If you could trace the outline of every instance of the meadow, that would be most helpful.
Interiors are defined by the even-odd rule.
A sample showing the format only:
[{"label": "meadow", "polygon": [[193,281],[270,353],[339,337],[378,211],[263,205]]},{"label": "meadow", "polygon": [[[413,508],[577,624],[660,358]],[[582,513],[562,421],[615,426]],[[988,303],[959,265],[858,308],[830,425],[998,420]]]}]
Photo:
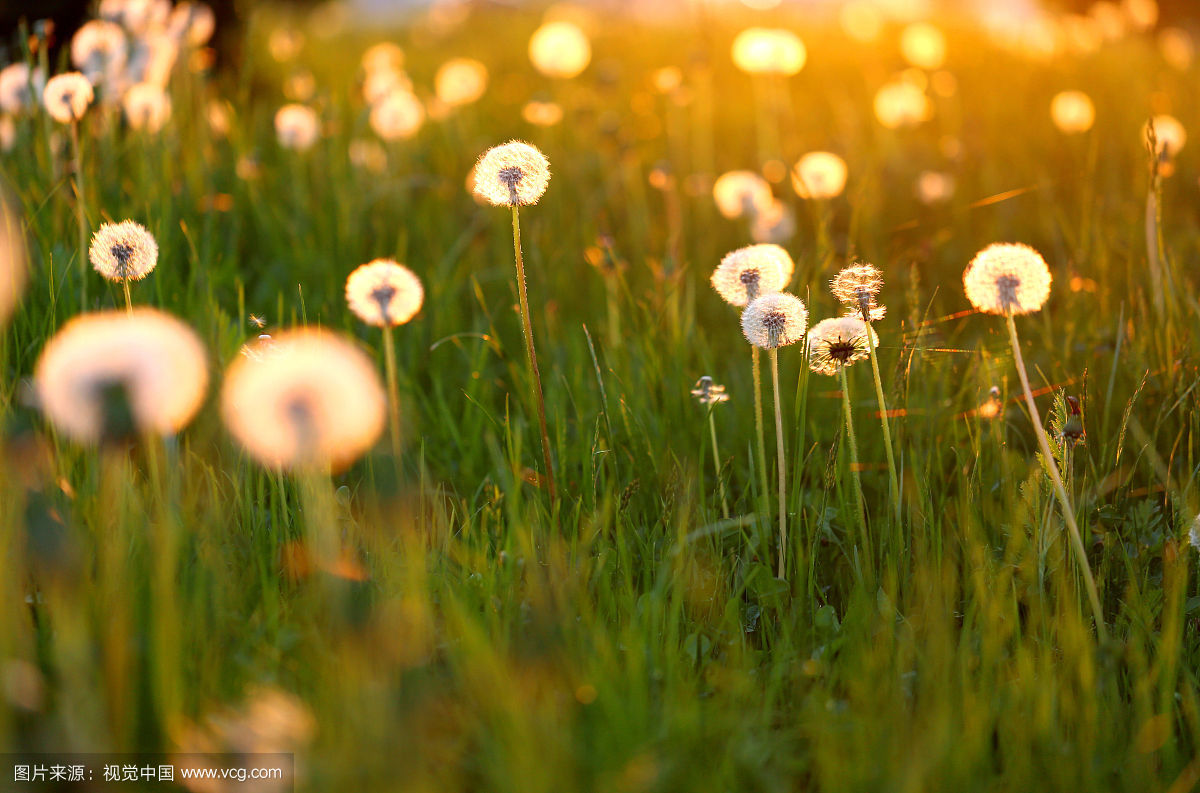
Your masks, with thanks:
[{"label": "meadow", "polygon": [[[5,751],[295,752],[298,790],[678,791],[1192,790],[1200,779],[1200,590],[1189,532],[1200,508],[1196,261],[1200,253],[1200,177],[1194,144],[1147,150],[1147,120],[1169,113],[1186,131],[1200,128],[1188,34],[1144,24],[1145,2],[1110,3],[1005,40],[954,14],[932,18],[937,35],[900,45],[906,24],[856,2],[857,18],[695,3],[684,13],[643,19],[579,7],[436,6],[387,31],[328,4],[310,15],[255,4],[234,61],[214,66],[204,37],[187,29],[160,82],[171,102],[169,118],[136,118],[102,79],[79,121],[58,122],[36,100],[0,119],[0,170],[9,198],[5,267],[27,266],[27,284],[0,334],[0,746]],[[139,404],[125,405],[126,432],[114,432],[108,402],[93,439],[70,432],[34,379],[49,340],[81,313],[126,311],[126,301],[180,319],[202,343],[208,379],[196,414],[167,433],[141,425]],[[322,466],[264,462],[234,429],[223,391],[271,340],[320,327],[370,362],[371,374],[322,368],[325,381],[396,397],[398,420]],[[879,267],[886,315],[873,321],[884,411],[865,358],[829,377],[809,368],[804,341],[778,348],[778,391],[762,355],[765,449],[758,446],[751,358],[740,315],[708,282],[726,253],[764,241],[782,244],[796,267],[785,289],[805,303],[809,325],[844,314],[829,281],[855,261]],[[466,182],[482,152],[515,138],[544,152],[552,175],[543,195],[518,213],[555,487],[551,495],[525,351],[510,208],[476,200]],[[994,242],[1023,242],[1043,255],[1053,281],[1044,307],[1013,319],[1042,424],[1031,421],[1004,318],[977,311],[963,293],[963,268]],[[405,264],[424,285],[420,313],[382,334],[346,306],[346,276],[380,257]],[[106,281],[88,262],[87,244],[105,222],[138,221],[157,241],[157,265],[142,281]],[[421,122],[385,140],[367,97],[364,52],[386,40],[396,91],[419,99]],[[750,26],[786,29],[804,40],[805,60],[796,73],[749,73],[730,57],[735,36]],[[548,19],[567,19],[585,32],[592,52],[576,76],[552,76],[530,64],[529,37]],[[815,150],[838,155],[846,180],[829,198],[802,198],[791,177],[798,159]],[[55,75],[76,68],[32,20],[8,56]],[[486,86],[438,85],[438,67],[459,56],[485,65]],[[277,111],[291,103],[313,110],[312,141],[279,134]],[[1065,90],[1085,92],[1095,119],[1051,118],[1051,99]],[[1087,558],[1079,558],[1054,483],[1059,471]],[[95,347],[72,363],[79,369],[139,352]],[[716,176],[752,171],[741,192],[713,195]],[[705,375],[730,399],[703,405],[691,394]],[[320,421],[352,423],[360,414],[353,394]],[[883,85],[905,85],[892,116],[877,97]],[[1094,576],[1101,616],[1090,605],[1084,569]],[[880,413],[887,414],[895,466],[889,466]],[[779,553],[780,498],[789,540]],[[102,400],[97,382],[75,399]]]}]

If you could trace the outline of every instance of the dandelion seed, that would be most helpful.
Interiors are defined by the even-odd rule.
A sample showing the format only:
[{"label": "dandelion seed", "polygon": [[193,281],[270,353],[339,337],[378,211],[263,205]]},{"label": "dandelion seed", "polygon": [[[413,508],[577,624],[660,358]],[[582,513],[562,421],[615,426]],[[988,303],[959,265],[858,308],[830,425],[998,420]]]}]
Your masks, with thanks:
[{"label": "dandelion seed", "polygon": [[229,431],[250,455],[270,468],[292,468],[327,467],[335,471],[349,465],[371,447],[384,429],[387,400],[371,359],[354,344],[330,332],[318,330],[295,330],[282,332],[273,338],[268,352],[257,359],[243,355],[228,368],[221,394],[221,415]]},{"label": "dandelion seed", "polygon": [[355,269],[346,280],[345,296],[350,309],[364,322],[381,327],[401,325],[412,319],[420,310],[424,295],[423,287],[418,277],[408,268],[392,260],[386,259],[376,259]]},{"label": "dandelion seed", "polygon": [[931,71],[941,68],[945,60],[946,52],[946,38],[940,29],[930,23],[914,23],[907,26],[901,34],[900,46],[903,57],[913,66]]},{"label": "dandelion seed", "polygon": [[830,282],[832,292],[852,316],[860,316],[866,321],[878,321],[886,315],[886,308],[875,301],[883,285],[882,275],[879,269],[868,263],[856,263],[841,270]]},{"label": "dandelion seed", "polygon": [[488,69],[481,61],[467,58],[455,58],[446,62],[439,67],[435,76],[435,92],[439,100],[449,106],[455,107],[474,103],[485,94],[488,83]]},{"label": "dandelion seed", "polygon": [[45,75],[41,70],[32,71],[26,62],[17,62],[0,69],[0,110],[16,115],[32,107],[42,95],[46,81]]},{"label": "dandelion seed", "polygon": [[549,163],[545,156],[534,146],[518,141],[511,141],[487,150],[480,158],[475,167],[475,193],[496,206],[515,206],[536,204],[547,188],[550,178]]},{"label": "dandelion seed", "polygon": [[848,170],[845,161],[837,155],[829,152],[811,152],[802,156],[792,171],[792,186],[801,198],[821,200],[834,198],[844,191]]},{"label": "dandelion seed", "polygon": [[751,171],[739,170],[727,172],[718,177],[713,185],[712,191],[714,200],[720,213],[728,219],[734,219],[748,214],[752,215],[770,207],[775,201],[769,185],[763,177]]},{"label": "dandelion seed", "polygon": [[711,376],[705,375],[700,378],[690,392],[692,396],[696,397],[699,404],[706,405],[720,404],[729,400],[729,396],[724,385],[716,384]]},{"label": "dandelion seed", "polygon": [[890,129],[916,126],[932,117],[932,104],[922,88],[907,81],[894,81],[881,86],[874,99],[874,110],[877,118],[884,127]]},{"label": "dandelion seed", "polygon": [[1159,159],[1165,161],[1173,159],[1183,147],[1187,140],[1186,130],[1180,121],[1171,115],[1161,114],[1153,117],[1143,128],[1143,139],[1147,138],[1149,130],[1152,124],[1155,138],[1155,152]]},{"label": "dandelion seed", "polygon": [[1037,251],[1026,245],[1018,243],[995,243],[978,252],[964,272],[963,281],[967,298],[977,310],[985,313],[1021,315],[1038,311],[1049,297],[1051,276],[1045,261]]},{"label": "dandelion seed", "polygon": [[1051,104],[1051,117],[1056,127],[1065,134],[1078,134],[1086,132],[1093,126],[1095,115],[1095,108],[1087,93],[1075,90],[1059,92],[1053,98]]},{"label": "dandelion seed", "polygon": [[266,320],[261,316],[251,313],[248,318],[249,323],[260,329],[264,328],[266,324]]},{"label": "dandelion seed", "polygon": [[878,345],[878,337],[859,316],[846,316],[822,320],[808,331],[809,364],[812,371],[822,375],[837,376],[842,369],[870,356],[871,349]]},{"label": "dandelion seed", "polygon": [[205,349],[196,334],[180,320],[154,309],[140,308],[130,312],[105,312],[80,315],[67,323],[48,342],[35,366],[34,385],[38,401],[47,418],[64,434],[82,443],[96,443],[110,431],[112,390],[117,389],[126,401],[134,429],[164,435],[174,434],[187,424],[203,401],[208,379]]},{"label": "dandelion seed", "polygon": [[563,79],[570,79],[581,73],[591,61],[591,46],[586,34],[576,25],[567,21],[553,21],[543,25],[536,30],[529,41],[528,54],[531,61],[537,70],[548,77]]},{"label": "dandelion seed", "polygon": [[160,86],[152,83],[140,83],[131,87],[125,94],[122,101],[125,114],[130,126],[135,129],[143,129],[150,133],[158,132],[171,116],[171,99]]},{"label": "dandelion seed", "polygon": [[710,282],[719,295],[728,303],[734,306],[745,306],[759,296],[782,291],[790,281],[794,271],[794,263],[788,253],[780,246],[768,243],[748,246],[740,248],[725,255],[711,276]]},{"label": "dandelion seed", "polygon": [[290,104],[279,108],[274,119],[274,125],[280,145],[290,150],[303,151],[309,149],[316,141],[319,135],[319,122],[316,112],[308,106],[297,104]]},{"label": "dandelion seed", "polygon": [[92,83],[80,72],[70,72],[54,76],[47,81],[43,94],[44,105],[50,116],[60,123],[67,124],[78,121],[83,117],[94,98]]},{"label": "dandelion seed", "polygon": [[116,281],[140,280],[150,273],[157,264],[158,248],[155,238],[146,228],[133,221],[126,220],[115,224],[103,224],[92,237],[89,257],[95,270],[109,280]]},{"label": "dandelion seed", "polygon": [[752,74],[770,74],[788,76],[798,74],[806,63],[807,53],[804,43],[797,35],[788,30],[753,27],[742,31],[735,37],[732,47],[732,58],[736,66],[743,71]]},{"label": "dandelion seed", "polygon": [[748,304],[742,314],[741,323],[744,336],[750,343],[758,348],[772,350],[795,343],[803,338],[807,323],[807,311],[803,302],[795,296],[781,292],[759,296]]},{"label": "dandelion seed", "polygon": [[419,99],[409,91],[395,90],[374,104],[370,112],[369,121],[372,128],[379,137],[388,141],[411,138],[418,132],[425,120],[425,110]]}]

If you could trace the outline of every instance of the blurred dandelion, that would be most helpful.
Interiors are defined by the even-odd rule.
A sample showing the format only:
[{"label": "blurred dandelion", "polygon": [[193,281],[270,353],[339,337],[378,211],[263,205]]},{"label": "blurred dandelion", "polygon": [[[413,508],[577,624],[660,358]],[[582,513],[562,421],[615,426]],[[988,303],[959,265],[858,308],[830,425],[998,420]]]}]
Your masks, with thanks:
[{"label": "blurred dandelion", "polygon": [[[872,322],[883,319],[887,309],[876,301],[883,284],[882,273],[870,263],[857,263],[846,267],[831,281],[831,291],[847,311],[847,315],[861,318],[867,329],[867,339],[876,339]],[[877,342],[866,344],[872,370],[888,465],[890,490],[899,529],[902,514],[896,462],[892,442],[889,417],[876,351]]]},{"label": "blurred dandelion", "polygon": [[902,32],[900,42],[901,52],[904,58],[913,66],[932,71],[940,68],[944,64],[946,52],[946,38],[940,29],[930,23],[919,22],[908,25]]},{"label": "blurred dandelion", "polygon": [[221,392],[221,415],[231,434],[250,455],[267,467],[337,471],[349,465],[369,449],[382,432],[386,414],[386,397],[370,358],[354,344],[326,330],[300,329],[278,333],[258,357],[241,356],[229,366]]},{"label": "blurred dandelion", "polygon": [[1003,315],[1019,315],[1039,311],[1050,294],[1051,275],[1045,261],[1038,252],[1026,245],[1018,243],[994,243],[976,254],[964,272],[963,280],[966,297],[979,312]]},{"label": "blurred dandelion", "polygon": [[963,279],[967,298],[977,309],[986,313],[1002,314],[1006,319],[1014,360],[1043,458],[1042,463],[1049,475],[1056,495],[1059,501],[1095,617],[1097,632],[1102,640],[1107,639],[1102,609],[1081,536],[1031,390],[1021,351],[1014,316],[1039,311],[1049,296],[1051,275],[1043,257],[1031,247],[1022,244],[998,243],[988,246],[978,253],[967,266]]},{"label": "blurred dandelion", "polygon": [[778,578],[785,579],[787,552],[786,505],[786,454],[782,421],[781,398],[778,368],[778,348],[803,340],[808,318],[806,307],[800,299],[787,293],[779,292],[760,296],[751,301],[743,313],[741,320],[743,334],[755,349],[768,349],[772,379],[776,431],[779,539]]},{"label": "blurred dandelion", "polygon": [[1074,90],[1059,92],[1052,98],[1050,111],[1052,119],[1056,127],[1065,134],[1078,134],[1086,132],[1092,127],[1095,119],[1095,108],[1089,96],[1085,92]]},{"label": "blurred dandelion", "polygon": [[380,42],[368,48],[364,53],[361,59],[361,64],[365,73],[369,74],[387,71],[394,72],[398,71],[403,67],[405,60],[404,52],[401,47],[391,42]]},{"label": "blurred dandelion", "polygon": [[89,252],[89,256],[94,269],[108,280],[123,283],[127,311],[132,312],[129,282],[133,280],[141,280],[153,270],[157,264],[158,248],[155,238],[147,229],[133,221],[128,220],[118,223],[107,223],[102,225],[93,236]]},{"label": "blurred dandelion", "polygon": [[50,116],[61,123],[70,125],[74,168],[73,172],[74,180],[78,242],[78,256],[80,271],[80,309],[87,309],[87,273],[86,268],[88,228],[81,140],[78,125],[94,98],[92,86],[88,79],[78,72],[55,75],[47,81],[43,94],[43,102]]},{"label": "blurred dandelion", "polygon": [[125,115],[131,127],[135,129],[143,129],[150,133],[158,132],[171,116],[171,99],[161,87],[153,83],[140,83],[131,87],[125,94],[122,100]]},{"label": "blurred dandelion", "polygon": [[369,122],[372,128],[381,139],[388,141],[410,138],[419,131],[425,120],[425,110],[419,99],[410,92],[396,89],[374,104],[370,111]]},{"label": "blurred dandelion", "polygon": [[478,60],[466,58],[454,58],[441,65],[435,76],[435,91],[437,98],[448,106],[455,107],[474,103],[484,95],[488,84],[488,71],[486,66]]},{"label": "blurred dandelion", "polygon": [[552,78],[569,79],[578,75],[586,68],[591,59],[591,47],[588,38],[581,28],[569,21],[561,20],[548,22],[537,29],[529,40],[528,55],[535,68],[544,75]]},{"label": "blurred dandelion", "polygon": [[729,514],[724,482],[722,475],[722,463],[719,450],[713,410],[716,405],[729,401],[729,396],[726,392],[725,386],[716,384],[711,376],[704,375],[696,383],[690,393],[697,399],[698,403],[708,408],[707,412],[713,455],[714,466],[719,488],[723,518],[728,519]]},{"label": "blurred dandelion", "polygon": [[363,83],[362,90],[363,98],[369,105],[373,105],[387,97],[391,92],[402,92],[411,94],[414,86],[408,76],[398,71],[385,70],[368,73]]},{"label": "blurred dandelion", "polygon": [[312,147],[319,135],[319,122],[316,112],[308,106],[297,104],[289,104],[279,108],[275,115],[274,124],[279,143],[282,147],[297,151],[304,151]]},{"label": "blurred dandelion", "polygon": [[1187,141],[1186,129],[1180,121],[1171,115],[1159,114],[1150,119],[1143,128],[1143,139],[1147,139],[1152,129],[1155,141],[1153,149],[1161,161],[1168,161],[1176,157]]},{"label": "blurred dandelion", "polygon": [[844,191],[848,170],[845,161],[837,155],[829,152],[811,152],[802,156],[792,171],[792,186],[801,198],[819,200],[835,198]]},{"label": "blurred dandelion", "polygon": [[956,181],[954,175],[947,172],[926,170],[920,173],[915,183],[914,192],[917,198],[922,204],[929,205],[944,203],[952,198],[956,189]]},{"label": "blurred dandelion", "polygon": [[45,74],[39,69],[34,71],[26,62],[17,62],[0,69],[0,110],[15,115],[20,114],[32,108],[40,99],[43,93],[46,80]]},{"label": "blurred dandelion", "polygon": [[1195,56],[1195,45],[1190,34],[1185,30],[1178,28],[1164,28],[1158,34],[1158,46],[1163,59],[1171,66],[1179,71],[1187,71],[1190,67]]},{"label": "blurred dandelion", "polygon": [[177,4],[171,12],[167,27],[172,36],[192,47],[200,47],[206,44],[213,36],[216,26],[216,19],[212,8],[205,3],[184,1]]},{"label": "blurred dandelion", "polygon": [[713,197],[719,212],[728,219],[734,219],[748,214],[753,215],[769,207],[775,201],[770,186],[764,178],[753,171],[739,170],[724,173],[716,179],[713,185]]},{"label": "blurred dandelion", "polygon": [[537,360],[529,307],[519,222],[519,206],[536,204],[547,188],[550,178],[549,164],[544,154],[534,146],[518,141],[511,141],[486,150],[481,156],[474,167],[474,193],[496,206],[507,206],[511,207],[516,280],[533,397],[538,413],[547,488],[552,509],[556,498],[555,484],[545,412],[544,398]]},{"label": "blurred dandelion", "polygon": [[21,221],[6,194],[0,193],[0,326],[7,322],[19,300],[28,278],[26,246],[22,230]]},{"label": "blurred dandelion", "polygon": [[528,123],[542,127],[554,126],[562,122],[564,114],[562,107],[557,102],[533,100],[526,103],[522,110],[522,118]]},{"label": "blurred dandelion", "polygon": [[119,79],[127,61],[128,51],[125,34],[120,25],[101,19],[95,19],[84,23],[72,38],[70,50],[72,64],[82,72],[93,85],[103,82],[111,85]]},{"label": "blurred dandelion", "polygon": [[874,109],[877,119],[885,128],[892,129],[916,126],[932,117],[932,105],[922,88],[907,81],[898,80],[887,83],[878,90],[874,99]]},{"label": "blurred dandelion", "polygon": [[736,66],[743,71],[752,74],[767,74],[791,76],[800,72],[807,61],[807,50],[802,40],[789,30],[752,27],[742,31],[736,36],[732,45],[731,55]]},{"label": "blurred dandelion", "polygon": [[129,312],[106,312],[82,314],[69,321],[46,344],[35,367],[34,386],[38,403],[51,423],[70,438],[88,444],[121,436],[132,431],[168,435],[179,431],[192,418],[204,399],[208,380],[206,351],[196,334],[180,320],[152,308],[139,308]]},{"label": "blurred dandelion", "polygon": [[778,244],[789,241],[795,234],[796,228],[795,215],[791,207],[780,201],[773,201],[770,205],[758,211],[753,217],[750,228],[750,236],[757,244]]},{"label": "blurred dandelion", "polygon": [[376,259],[355,269],[347,279],[345,289],[346,300],[351,310],[365,323],[383,328],[385,366],[389,399],[392,454],[398,458],[400,449],[398,388],[392,327],[406,323],[420,310],[424,296],[424,290],[418,277],[406,267],[390,259]]}]

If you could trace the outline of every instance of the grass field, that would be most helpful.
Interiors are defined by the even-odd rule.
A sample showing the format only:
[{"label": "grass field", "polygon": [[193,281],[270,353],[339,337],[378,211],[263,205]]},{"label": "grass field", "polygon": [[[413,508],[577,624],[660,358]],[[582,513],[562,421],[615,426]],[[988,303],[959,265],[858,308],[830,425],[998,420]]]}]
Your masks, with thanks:
[{"label": "grass field", "polygon": [[[1143,126],[1157,113],[1200,127],[1196,67],[1164,56],[1155,30],[1100,39],[1092,27],[1040,54],[1005,45],[956,16],[936,20],[947,41],[946,64],[918,70],[901,57],[899,22],[863,43],[829,19],[724,8],[649,21],[592,13],[590,65],[571,80],[540,75],[526,54],[541,11],[481,7],[460,21],[420,17],[394,30],[357,27],[326,10],[310,21],[260,7],[249,19],[239,64],[204,72],[186,46],[169,80],[172,116],[158,133],[134,129],[103,87],[78,125],[82,171],[75,171],[70,128],[35,107],[15,116],[0,166],[28,252],[29,284],[0,336],[0,696],[0,745],[7,751],[292,751],[300,790],[679,791],[1192,790],[1200,778],[1200,597],[1188,532],[1197,512],[1200,201],[1194,144],[1162,162],[1157,212]],[[258,334],[317,325],[355,341],[385,375],[383,336],[347,309],[343,282],[356,266],[382,256],[407,264],[425,284],[422,312],[394,331],[401,451],[395,456],[388,432],[346,470],[270,469],[247,454],[222,425],[222,374]],[[125,310],[125,294],[82,260],[77,211],[82,205],[88,238],[103,222],[136,219],[158,239],[158,267],[129,294],[191,326],[206,347],[210,382],[203,407],[180,433],[98,445],[75,442],[44,416],[30,381],[46,341],[81,311]],[[792,292],[807,304],[810,323],[842,313],[828,282],[848,262],[871,261],[884,273],[878,359],[895,452],[901,514],[896,517],[870,364],[845,367],[859,463],[851,465],[840,379],[809,372],[801,343],[778,350],[789,540],[779,576],[775,395],[763,356],[767,470],[759,470],[750,355],[737,315],[708,285],[723,254],[751,242],[752,219],[723,217],[713,199],[712,178],[729,170],[767,171],[779,211],[794,212]],[[1044,309],[1015,319],[1025,363],[1097,585],[1104,623],[1098,625],[1022,392],[1004,319],[971,310],[961,273],[984,245],[1026,242],[1044,255],[1054,280]],[[544,196],[519,216],[558,497],[550,500],[521,330],[509,208],[476,203],[465,182],[482,151],[516,137],[543,150],[553,175]],[[362,94],[362,52],[385,38],[404,47],[406,72],[430,113],[413,137],[381,142]],[[795,76],[746,74],[729,57],[735,34],[749,25],[790,28],[805,40],[808,61]],[[827,201],[798,198],[786,173],[805,151],[834,151],[849,166],[845,191]],[[450,109],[431,102],[436,68],[459,55],[486,63],[489,86],[478,100]],[[902,78],[932,103],[927,121],[890,130],[872,110],[878,88]],[[306,151],[280,146],[273,117],[289,101],[314,109],[321,135]],[[1067,88],[1086,92],[1096,107],[1091,130],[1065,135],[1051,122],[1050,99]],[[726,386],[730,401],[708,408],[688,393],[703,374]],[[953,177],[953,191],[927,203],[914,188],[925,171]],[[532,98],[561,108],[559,124],[531,125],[521,114]],[[1079,401],[1082,442],[1064,440],[1069,397]],[[12,61],[45,54],[14,41]],[[860,476],[866,526],[855,506]]]}]

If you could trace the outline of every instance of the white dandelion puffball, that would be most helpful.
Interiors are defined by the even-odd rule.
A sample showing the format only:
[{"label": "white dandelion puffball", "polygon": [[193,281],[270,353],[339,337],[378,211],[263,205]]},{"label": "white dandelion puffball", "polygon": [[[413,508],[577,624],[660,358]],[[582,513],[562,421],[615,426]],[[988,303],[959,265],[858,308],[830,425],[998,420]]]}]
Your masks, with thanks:
[{"label": "white dandelion puffball", "polygon": [[734,219],[748,214],[753,215],[770,207],[775,202],[770,186],[764,178],[755,172],[744,170],[724,172],[713,184],[713,197],[719,211],[726,219]]},{"label": "white dandelion puffball", "polygon": [[1156,139],[1156,153],[1160,158],[1167,159],[1175,157],[1184,146],[1187,140],[1186,129],[1180,121],[1171,115],[1161,114],[1153,117],[1143,128],[1143,140],[1147,139],[1149,128],[1152,123]]},{"label": "white dandelion puffball", "polygon": [[151,133],[158,132],[170,118],[172,105],[169,97],[162,87],[153,83],[139,83],[129,88],[121,101],[127,121],[132,128],[144,130]]},{"label": "white dandelion puffball", "polygon": [[907,81],[897,80],[886,84],[878,90],[874,99],[874,110],[877,118],[884,127],[891,129],[916,126],[932,117],[932,104],[922,88]]},{"label": "white dandelion puffball", "polygon": [[789,30],[752,27],[742,31],[736,36],[732,45],[732,59],[738,68],[748,73],[772,74],[790,76],[800,72],[807,61],[807,50],[801,39]]},{"label": "white dandelion puffball", "polygon": [[403,66],[405,58],[402,48],[391,42],[380,42],[368,48],[364,53],[361,60],[361,64],[365,73],[369,74],[382,71],[399,71]]},{"label": "white dandelion puffball", "polygon": [[308,106],[297,104],[290,104],[279,108],[274,119],[274,125],[280,145],[290,150],[303,151],[309,149],[316,141],[320,133],[319,122],[316,112]]},{"label": "white dandelion puffball", "polygon": [[424,292],[420,279],[408,268],[390,259],[376,259],[355,269],[348,277],[345,286],[345,297],[350,308],[363,322],[378,326],[400,325],[409,322],[419,311],[423,302]]},{"label": "white dandelion puffball", "polygon": [[493,205],[515,206],[536,204],[547,188],[550,178],[549,163],[543,153],[532,145],[518,141],[512,141],[489,149],[481,155],[474,169],[474,192]]},{"label": "white dandelion puffball", "polygon": [[152,308],[135,308],[132,313],[117,311],[83,314],[69,321],[47,343],[36,365],[34,376],[35,395],[45,415],[57,429],[78,442],[94,443],[104,439],[112,389],[122,389],[136,429],[168,436],[184,427],[202,404],[208,381],[206,351],[197,335],[178,319]]},{"label": "white dandelion puffball", "polygon": [[299,329],[277,333],[260,357],[238,356],[227,371],[221,395],[221,413],[229,432],[250,455],[269,468],[298,468],[319,467],[337,471],[349,465],[369,449],[379,437],[385,425],[386,397],[372,360],[354,343],[325,330]]},{"label": "white dandelion puffball", "polygon": [[782,291],[790,280],[794,271],[794,264],[789,254],[779,245],[766,243],[743,247],[726,254],[712,274],[710,281],[715,291],[729,304],[740,307],[746,305],[759,296]]},{"label": "white dandelion puffball", "polygon": [[750,229],[751,238],[757,243],[768,244],[778,244],[789,241],[795,235],[796,225],[794,213],[791,207],[779,201],[774,201],[770,206],[754,214]]},{"label": "white dandelion puffball", "polygon": [[1020,315],[1039,311],[1050,295],[1051,275],[1043,257],[1031,247],[1018,243],[995,243],[978,252],[964,271],[963,282],[967,298],[976,309],[984,313]]},{"label": "white dandelion puffball", "polygon": [[126,220],[116,224],[104,223],[93,235],[89,252],[89,257],[95,270],[107,279],[115,281],[140,280],[150,273],[157,264],[158,248],[155,238],[147,229],[134,221]]},{"label": "white dandelion puffball", "polygon": [[0,69],[0,110],[15,115],[33,107],[43,94],[46,78],[44,72],[31,70],[27,63],[17,62]]},{"label": "white dandelion puffball", "polygon": [[837,155],[829,152],[818,151],[804,154],[796,164],[792,172],[792,186],[801,198],[821,200],[834,198],[842,193],[845,187],[848,171],[845,161]]},{"label": "white dandelion puffball", "polygon": [[809,367],[813,372],[830,376],[837,375],[841,369],[869,356],[872,348],[878,345],[878,337],[859,316],[844,316],[820,321],[808,332]]},{"label": "white dandelion puffball", "polygon": [[563,79],[570,79],[581,73],[591,61],[591,46],[586,34],[576,25],[567,21],[553,21],[543,25],[536,30],[529,41],[528,54],[531,61],[537,70],[548,77]]},{"label": "white dandelion puffball", "polygon": [[1086,132],[1092,127],[1095,119],[1095,110],[1093,102],[1085,92],[1074,90],[1068,90],[1056,94],[1051,101],[1051,113],[1052,121],[1059,130],[1065,134],[1078,134]]},{"label": "white dandelion puffball", "polygon": [[902,55],[913,66],[928,70],[937,70],[944,64],[946,52],[946,38],[940,29],[929,23],[919,22],[908,25],[902,32],[900,43]]},{"label": "white dandelion puffball", "polygon": [[808,315],[803,301],[788,293],[778,292],[757,297],[748,304],[741,317],[741,323],[744,336],[754,346],[765,349],[773,349],[792,344],[804,338]]},{"label": "white dandelion puffball", "polygon": [[872,321],[878,321],[886,315],[886,308],[876,301],[883,285],[882,272],[870,263],[855,263],[844,268],[831,280],[830,287],[833,294],[846,310],[848,315],[863,317]]},{"label": "white dandelion puffball", "polygon": [[488,84],[488,69],[481,61],[468,58],[454,58],[441,65],[435,76],[435,92],[438,99],[448,106],[455,107],[474,103],[484,95]]},{"label": "white dandelion puffball", "polygon": [[72,64],[94,83],[106,78],[117,75],[123,68],[128,58],[128,49],[125,34],[120,25],[100,19],[88,21],[81,26],[72,38],[70,50]]},{"label": "white dandelion puffball", "polygon": [[389,93],[372,106],[369,117],[369,122],[373,130],[381,139],[390,141],[411,138],[419,131],[425,120],[425,109],[419,99],[407,90],[398,89]]},{"label": "white dandelion puffball", "polygon": [[91,82],[79,72],[71,72],[54,76],[47,81],[43,94],[43,103],[50,117],[63,124],[75,122],[81,119],[94,99],[94,94]]}]

